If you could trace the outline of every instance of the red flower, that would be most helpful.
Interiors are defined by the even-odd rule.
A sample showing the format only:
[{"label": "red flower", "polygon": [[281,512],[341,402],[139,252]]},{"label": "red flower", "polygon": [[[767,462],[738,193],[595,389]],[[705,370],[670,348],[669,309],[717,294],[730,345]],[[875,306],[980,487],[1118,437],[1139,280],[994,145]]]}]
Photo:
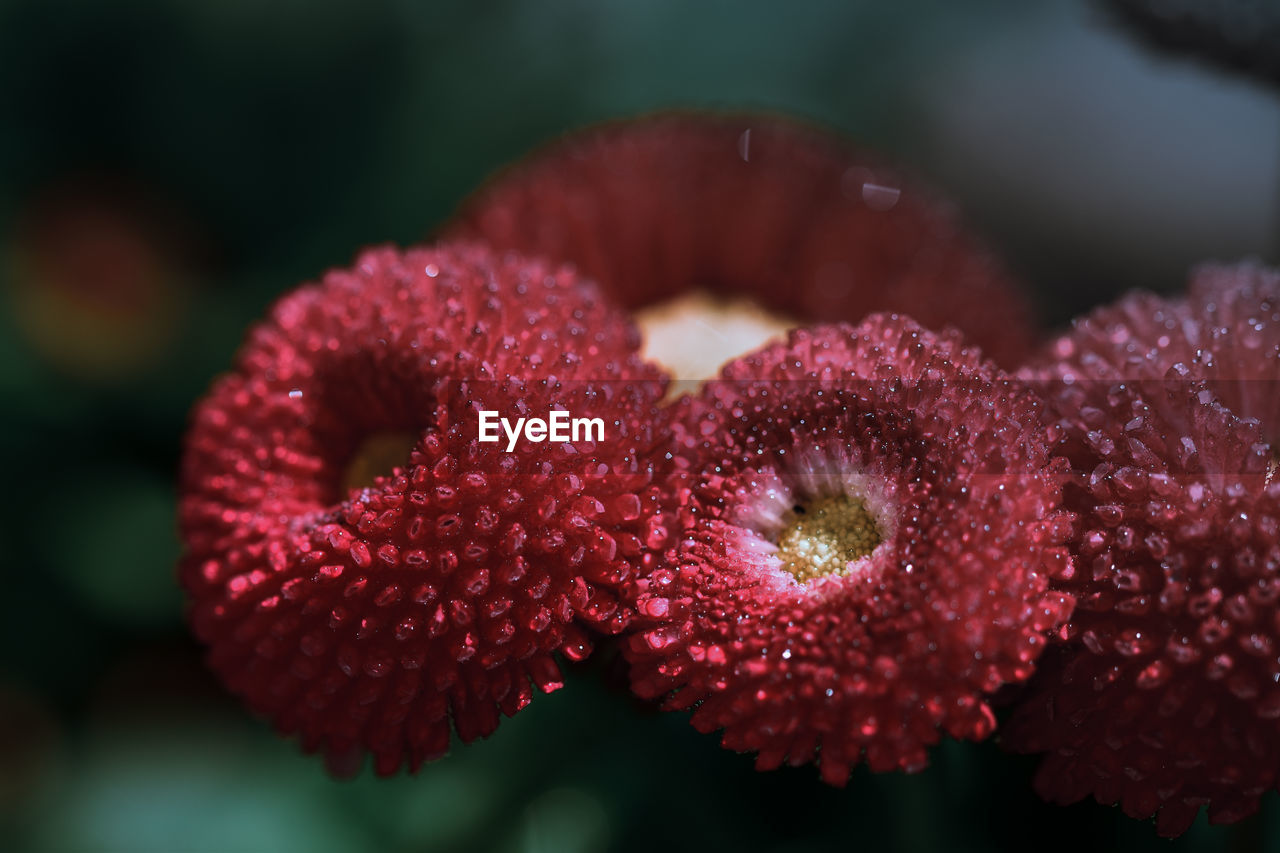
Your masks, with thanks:
[{"label": "red flower", "polygon": [[1280,423],[1280,275],[1248,266],[1199,270],[1185,300],[1133,295],[1080,321],[1051,348],[1053,363],[1039,370],[1080,478],[1067,492],[1067,505],[1081,516],[1076,541],[1079,571],[1057,585],[1080,600],[1063,644],[1047,660],[1005,733],[1016,750],[1047,752],[1037,777],[1037,789],[1048,799],[1065,804],[1092,795],[1102,803],[1118,803],[1133,817],[1157,816],[1159,834],[1173,836],[1185,831],[1204,804],[1213,823],[1234,822],[1256,810],[1260,795],[1280,782],[1280,623],[1274,618],[1280,595],[1280,482],[1272,482]]},{"label": "red flower", "polygon": [[986,697],[1003,684],[1027,679],[1050,631],[1070,614],[1070,598],[1046,591],[1050,575],[1070,570],[1064,546],[1071,523],[1058,509],[1060,485],[1032,396],[951,335],[936,335],[899,316],[876,315],[858,326],[818,327],[731,364],[687,409],[679,434],[693,463],[682,496],[678,544],[664,565],[637,585],[635,632],[626,646],[638,695],[667,698],[667,708],[697,707],[692,722],[702,732],[723,728],[726,748],[759,751],[758,768],[819,760],[824,780],[841,785],[862,756],[873,770],[921,769],[941,730],[958,737],[983,739],[995,725]]},{"label": "red flower", "polygon": [[49,365],[79,379],[105,384],[140,377],[170,356],[191,302],[190,286],[193,242],[181,215],[140,186],[88,173],[45,188],[28,203],[15,224],[4,285],[16,332]]},{"label": "red flower", "polygon": [[[181,577],[192,601],[191,619],[214,668],[230,687],[287,732],[299,731],[307,749],[322,748],[336,769],[353,771],[365,751],[375,754],[377,772],[391,773],[406,759],[411,769],[447,751],[451,719],[464,742],[483,735],[531,700],[533,684],[547,692],[561,685],[553,652],[577,660],[589,653],[585,627],[616,633],[627,621],[616,592],[647,564],[664,535],[648,462],[653,406],[663,384],[635,355],[639,336],[629,322],[569,272],[472,247],[401,251],[378,249],[282,299],[250,334],[232,372],[218,381],[194,412],[183,465],[181,520],[187,551]],[[543,417],[551,409],[604,419],[604,441],[563,444],[523,442],[514,451],[478,441],[478,411]]]},{"label": "red flower", "polygon": [[664,115],[583,131],[515,166],[470,200],[445,231],[447,235],[483,239],[496,246],[574,263],[621,303],[634,309],[700,287],[726,295],[750,295],[771,310],[806,322],[857,321],[873,310],[907,311],[929,327],[956,326],[1001,363],[1015,364],[1029,353],[1034,327],[1025,301],[996,260],[960,227],[951,207],[828,134],[778,118]]}]

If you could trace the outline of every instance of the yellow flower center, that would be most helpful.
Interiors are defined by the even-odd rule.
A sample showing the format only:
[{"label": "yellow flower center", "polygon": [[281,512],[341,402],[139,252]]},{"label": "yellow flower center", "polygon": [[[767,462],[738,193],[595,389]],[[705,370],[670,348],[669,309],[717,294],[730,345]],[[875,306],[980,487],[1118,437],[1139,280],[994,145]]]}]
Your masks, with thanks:
[{"label": "yellow flower center", "polygon": [[861,499],[845,496],[823,498],[804,506],[797,506],[787,517],[787,525],[778,539],[778,556],[784,568],[803,583],[813,579],[846,573],[849,563],[867,556],[881,543],[882,535],[874,517]]},{"label": "yellow flower center", "polygon": [[346,467],[342,482],[344,493],[373,486],[377,478],[390,476],[395,469],[407,467],[411,451],[419,438],[416,434],[406,431],[388,431],[372,433],[360,443]]},{"label": "yellow flower center", "polygon": [[796,321],[771,313],[747,298],[722,298],[703,291],[694,291],[665,302],[646,307],[636,314],[636,321],[643,338],[642,356],[666,370],[673,380],[666,397],[671,400],[685,393],[696,393],[705,381],[715,377],[724,364],[785,336],[788,330],[799,325]]}]

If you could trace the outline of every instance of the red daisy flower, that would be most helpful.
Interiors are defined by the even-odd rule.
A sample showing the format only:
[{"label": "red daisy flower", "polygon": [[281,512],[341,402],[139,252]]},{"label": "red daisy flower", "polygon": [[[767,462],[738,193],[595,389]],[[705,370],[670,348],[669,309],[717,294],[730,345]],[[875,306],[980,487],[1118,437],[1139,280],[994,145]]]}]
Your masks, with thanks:
[{"label": "red daisy flower", "polygon": [[1050,458],[1035,398],[952,335],[934,335],[905,318],[876,314],[857,327],[833,326],[793,332],[788,340],[734,363],[695,400],[687,401],[679,435],[692,461],[674,547],[666,563],[637,584],[635,632],[626,646],[638,695],[665,698],[667,708],[697,707],[691,722],[702,732],[722,728],[726,748],[757,751],[760,769],[818,759],[824,780],[840,785],[862,757],[873,770],[919,770],[941,730],[958,737],[983,739],[995,725],[986,697],[1002,685],[1027,679],[1050,631],[1070,614],[1070,597],[1046,591],[1051,574],[1068,572],[1070,519],[1059,510],[1059,464]]},{"label": "red daisy flower", "polygon": [[[561,685],[554,652],[576,661],[590,651],[584,627],[616,633],[627,621],[616,594],[648,562],[665,535],[649,462],[654,405],[664,383],[637,358],[638,335],[629,321],[569,272],[472,247],[407,250],[378,249],[283,298],[249,336],[232,372],[219,380],[194,412],[183,463],[181,521],[187,553],[182,570],[195,632],[209,647],[210,663],[228,685],[285,732],[300,731],[306,749],[323,749],[335,770],[354,770],[365,751],[374,753],[378,773],[392,773],[406,758],[411,769],[447,751],[451,718],[462,741],[482,736],[531,700],[532,684],[547,692]],[[535,417],[556,409],[603,419],[604,440],[506,444],[478,441],[479,411]]]},{"label": "red daisy flower", "polygon": [[1034,332],[1027,304],[995,258],[961,228],[952,207],[824,132],[773,117],[714,117],[676,114],[618,123],[580,132],[509,170],[469,201],[444,232],[574,264],[600,283],[613,298],[634,309],[701,287],[732,296],[749,295],[772,311],[807,322],[857,321],[873,310],[907,311],[927,326],[954,325],[1001,363],[1015,364],[1029,352]]},{"label": "red daisy flower", "polygon": [[1141,819],[1156,814],[1160,835],[1181,835],[1205,804],[1213,823],[1235,822],[1257,809],[1260,795],[1280,782],[1280,625],[1274,617],[1280,594],[1280,482],[1273,481],[1280,428],[1280,275],[1254,267],[1200,269],[1185,300],[1135,294],[1084,319],[1051,347],[1052,363],[1037,370],[1079,476],[1065,498],[1081,519],[1074,544],[1080,571],[1057,584],[1080,600],[1062,645],[1049,656],[1005,732],[1014,749],[1046,752],[1036,785],[1045,798],[1066,804],[1090,795]]},{"label": "red daisy flower", "polygon": [[193,242],[180,214],[139,186],[94,175],[80,175],[43,190],[26,206],[13,230],[13,244],[5,246],[6,272],[4,284],[16,329],[37,354],[56,368],[78,378],[104,384],[138,377],[166,359],[186,318],[191,299],[190,276]]}]

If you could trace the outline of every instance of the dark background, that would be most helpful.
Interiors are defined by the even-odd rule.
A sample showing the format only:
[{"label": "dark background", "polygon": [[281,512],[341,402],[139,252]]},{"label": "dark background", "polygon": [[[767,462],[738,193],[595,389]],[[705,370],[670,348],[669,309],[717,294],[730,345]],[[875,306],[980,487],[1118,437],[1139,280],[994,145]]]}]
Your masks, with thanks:
[{"label": "dark background", "polygon": [[209,0],[0,0],[0,439],[5,485],[0,511],[0,848],[24,850],[222,851],[722,849],[1089,848],[1228,850],[1280,844],[1280,808],[1271,794],[1261,815],[1232,829],[1198,824],[1174,845],[1156,840],[1152,826],[1091,802],[1064,809],[1041,804],[1029,787],[1034,760],[1003,754],[996,744],[944,744],[919,776],[856,774],[845,791],[821,786],[812,767],[762,774],[685,723],[629,700],[608,650],[485,740],[407,777],[340,782],[248,714],[211,679],[185,629],[175,580],[174,474],[186,412],[216,372],[225,368],[245,327],[278,294],[375,242],[419,240],[492,170],[552,136],[586,122],[675,106],[775,109],[829,124],[950,191],[1026,280],[1048,325],[1136,286],[1176,290],[1189,264],[1208,258],[1280,260],[1280,97],[1262,84],[1145,50],[1088,3],[929,0],[800,4],[607,0],[466,3]]}]

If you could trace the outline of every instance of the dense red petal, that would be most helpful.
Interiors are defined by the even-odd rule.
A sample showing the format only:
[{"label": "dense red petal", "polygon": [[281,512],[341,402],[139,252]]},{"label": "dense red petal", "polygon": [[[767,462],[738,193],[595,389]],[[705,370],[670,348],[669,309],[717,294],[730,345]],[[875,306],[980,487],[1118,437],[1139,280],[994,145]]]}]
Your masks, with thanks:
[{"label": "dense red petal", "polygon": [[[286,732],[299,731],[307,749],[323,748],[335,769],[351,769],[369,751],[383,774],[439,756],[449,745],[450,719],[464,742],[493,731],[500,712],[510,714],[561,682],[553,652],[578,660],[590,650],[586,628],[616,633],[627,621],[617,591],[648,566],[650,545],[664,536],[648,455],[661,379],[638,361],[636,329],[571,272],[469,246],[402,251],[381,248],[285,297],[249,335],[232,371],[217,381],[194,411],[182,468],[181,526],[187,551],[182,570],[196,636],[209,645],[210,663],[228,685]],[[515,451],[478,441],[477,412],[534,416],[556,409],[605,419],[605,441],[564,444],[523,442]],[[344,488],[343,470],[364,438],[407,429],[413,446],[406,460],[363,488]]]},{"label": "dense red petal", "polygon": [[1280,596],[1280,482],[1273,482],[1280,353],[1280,275],[1255,267],[1199,269],[1185,298],[1167,300],[1141,293],[1093,313],[1051,346],[1049,362],[1037,370],[1079,476],[1066,501],[1081,519],[1075,544],[1080,571],[1057,585],[1080,600],[1064,643],[1051,654],[1005,732],[1013,749],[1047,752],[1036,781],[1042,795],[1060,803],[1092,796],[1140,818],[1157,814],[1157,830],[1166,836],[1183,833],[1205,804],[1212,822],[1231,822],[1256,811],[1260,795],[1280,782],[1280,625],[1274,616]]},{"label": "dense red petal", "polygon": [[1028,354],[1034,331],[1026,301],[997,260],[960,226],[951,206],[862,153],[823,132],[776,117],[673,114],[619,123],[579,132],[508,170],[466,203],[444,232],[574,264],[599,282],[614,299],[635,309],[695,288],[753,296],[766,307],[805,322],[857,321],[873,310],[910,313],[928,327],[954,325],[999,362],[1013,365]]},{"label": "dense red petal", "polygon": [[[685,403],[677,434],[692,465],[680,488],[679,543],[662,567],[637,584],[635,632],[627,646],[637,694],[667,698],[668,707],[697,707],[692,723],[704,732],[723,728],[726,748],[757,751],[761,768],[818,760],[825,781],[843,785],[852,765],[864,759],[873,770],[920,769],[940,730],[958,737],[983,739],[995,725],[987,696],[1002,685],[1028,678],[1050,632],[1070,614],[1070,597],[1047,590],[1051,574],[1071,571],[1065,546],[1072,522],[1060,510],[1060,465],[1050,459],[1035,397],[953,336],[932,334],[904,318],[878,314],[857,327],[833,326],[793,332],[789,340],[733,363],[693,401]],[[779,562],[777,541],[791,506],[843,495],[864,501],[884,540],[866,557],[847,564],[846,570],[801,583]]]}]

